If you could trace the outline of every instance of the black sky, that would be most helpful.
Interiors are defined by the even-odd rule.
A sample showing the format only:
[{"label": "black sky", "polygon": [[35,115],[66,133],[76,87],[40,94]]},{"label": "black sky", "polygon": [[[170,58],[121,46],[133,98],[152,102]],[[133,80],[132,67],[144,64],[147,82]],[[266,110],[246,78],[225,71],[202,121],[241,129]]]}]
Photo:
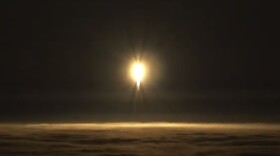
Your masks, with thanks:
[{"label": "black sky", "polygon": [[[123,1],[104,1],[17,1],[1,2],[1,64],[0,92],[1,90],[0,113],[1,121],[26,121],[45,120],[50,121],[73,120],[77,121],[122,120],[200,121],[215,122],[223,121],[246,122],[280,122],[279,89],[280,85],[279,66],[279,12],[275,1]],[[149,60],[155,69],[151,75],[151,82],[143,85],[146,102],[131,104],[132,83],[126,77],[129,60],[138,52],[142,54],[144,59]]]}]

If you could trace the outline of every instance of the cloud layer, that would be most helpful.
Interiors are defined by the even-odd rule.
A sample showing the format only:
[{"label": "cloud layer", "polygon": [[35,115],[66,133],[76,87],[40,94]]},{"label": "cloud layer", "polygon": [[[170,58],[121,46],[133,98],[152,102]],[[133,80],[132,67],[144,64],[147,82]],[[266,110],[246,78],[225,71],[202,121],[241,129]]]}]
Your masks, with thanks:
[{"label": "cloud layer", "polygon": [[159,127],[118,127],[86,126],[75,124],[71,126],[49,125],[37,125],[32,126],[20,125],[0,125],[0,156],[33,156],[37,155],[48,156],[90,156],[94,155],[101,156],[131,156],[164,155],[205,156],[219,156],[223,155],[232,156],[253,156],[280,155],[280,129],[270,129],[258,127],[250,128],[236,128],[203,126],[199,127]]}]

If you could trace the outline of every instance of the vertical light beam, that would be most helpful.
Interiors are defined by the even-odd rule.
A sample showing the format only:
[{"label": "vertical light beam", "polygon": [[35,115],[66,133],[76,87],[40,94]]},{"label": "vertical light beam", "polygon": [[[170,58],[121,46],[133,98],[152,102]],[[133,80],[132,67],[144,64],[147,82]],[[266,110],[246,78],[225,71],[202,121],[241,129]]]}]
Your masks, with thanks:
[{"label": "vertical light beam", "polygon": [[145,73],[145,69],[143,64],[141,64],[138,60],[137,62],[133,64],[131,72],[131,75],[135,82],[136,82],[137,88],[139,90],[142,79],[143,80]]}]

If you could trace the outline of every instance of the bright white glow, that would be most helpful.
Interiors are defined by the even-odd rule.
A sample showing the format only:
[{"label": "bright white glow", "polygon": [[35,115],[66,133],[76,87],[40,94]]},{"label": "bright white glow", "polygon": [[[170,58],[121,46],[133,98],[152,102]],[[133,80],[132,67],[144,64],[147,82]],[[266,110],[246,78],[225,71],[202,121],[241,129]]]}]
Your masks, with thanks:
[{"label": "bright white glow", "polygon": [[135,81],[137,85],[138,90],[139,89],[141,81],[142,81],[145,75],[145,70],[144,65],[139,62],[137,62],[133,64],[131,71],[131,75],[132,77]]}]

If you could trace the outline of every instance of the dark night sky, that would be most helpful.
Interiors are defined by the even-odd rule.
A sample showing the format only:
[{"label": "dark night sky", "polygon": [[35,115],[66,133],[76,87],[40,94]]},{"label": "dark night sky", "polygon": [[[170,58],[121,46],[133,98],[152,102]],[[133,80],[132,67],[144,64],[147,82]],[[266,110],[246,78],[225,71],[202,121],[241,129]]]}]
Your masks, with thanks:
[{"label": "dark night sky", "polygon": [[[270,1],[150,1],[106,1],[21,1],[1,2],[1,55],[0,60],[1,66],[0,89],[1,94],[0,105],[0,121],[62,121],[137,120],[153,121],[158,120],[168,121],[249,122],[280,122],[279,57],[279,8]],[[129,63],[137,51],[141,53],[144,59],[150,61],[151,68],[150,81],[143,85],[146,101],[132,104],[131,99],[132,85],[126,76]]]}]

